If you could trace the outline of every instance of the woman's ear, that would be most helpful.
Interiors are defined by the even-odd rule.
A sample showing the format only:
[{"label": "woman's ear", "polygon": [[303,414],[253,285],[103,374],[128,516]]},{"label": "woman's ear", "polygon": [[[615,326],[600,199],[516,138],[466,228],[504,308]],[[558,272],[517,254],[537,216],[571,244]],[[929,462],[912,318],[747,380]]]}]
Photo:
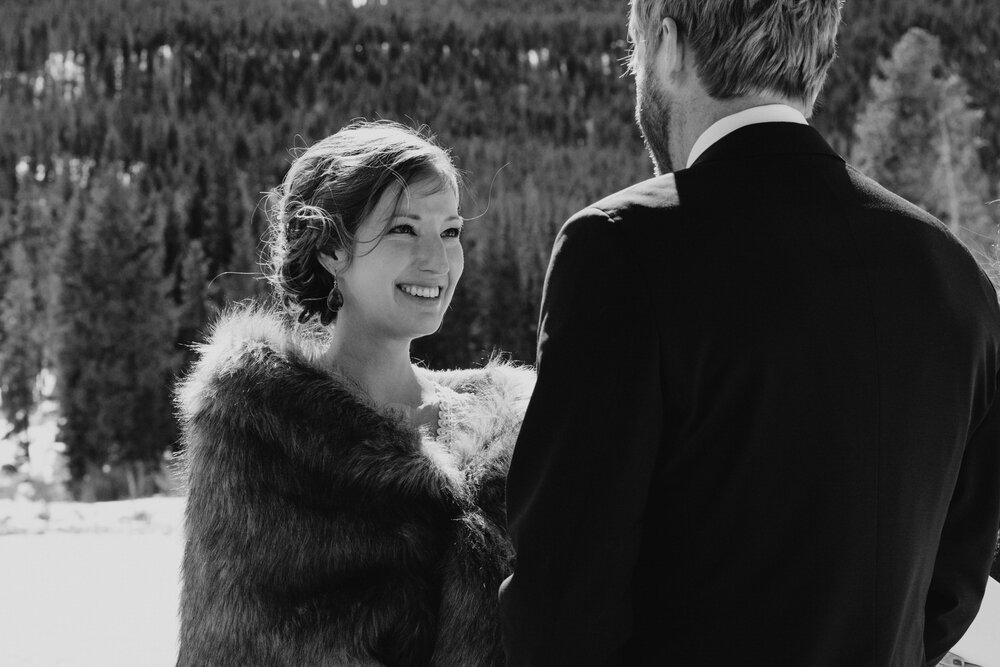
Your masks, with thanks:
[{"label": "woman's ear", "polygon": [[338,258],[337,253],[324,253],[320,252],[318,255],[318,260],[325,269],[335,277],[341,273],[346,267],[346,259]]}]

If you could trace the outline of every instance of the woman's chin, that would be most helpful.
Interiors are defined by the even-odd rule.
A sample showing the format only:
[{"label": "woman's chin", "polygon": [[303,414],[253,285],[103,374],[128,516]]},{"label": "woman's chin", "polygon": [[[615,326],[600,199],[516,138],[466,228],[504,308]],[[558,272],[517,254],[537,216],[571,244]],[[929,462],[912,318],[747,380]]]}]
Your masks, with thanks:
[{"label": "woman's chin", "polygon": [[400,325],[413,332],[414,338],[430,335],[437,332],[441,327],[448,305],[448,301],[443,301],[439,299],[420,308],[408,308],[399,313],[401,317]]},{"label": "woman's chin", "polygon": [[434,319],[433,323],[429,323],[424,327],[420,327],[420,332],[415,335],[414,338],[424,337],[435,334],[440,330],[443,320],[441,317]]},{"label": "woman's chin", "polygon": [[419,338],[434,334],[440,329],[443,319],[442,315],[429,313],[423,316],[408,317],[405,322],[398,322],[395,330],[400,333],[399,337],[413,339]]}]

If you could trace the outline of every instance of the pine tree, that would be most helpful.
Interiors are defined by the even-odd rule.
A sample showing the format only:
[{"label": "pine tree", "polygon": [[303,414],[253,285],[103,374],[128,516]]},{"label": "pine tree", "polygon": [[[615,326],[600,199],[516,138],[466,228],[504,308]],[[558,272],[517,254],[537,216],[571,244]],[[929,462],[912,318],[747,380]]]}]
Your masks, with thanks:
[{"label": "pine tree", "polygon": [[915,27],[907,32],[893,50],[891,58],[880,63],[880,74],[871,80],[871,97],[856,123],[857,144],[851,157],[861,170],[895,192],[919,205],[941,219],[985,262],[995,241],[996,230],[985,204],[989,196],[988,182],[977,151],[982,142],[978,135],[982,112],[971,107],[966,84],[944,65],[939,39]]},{"label": "pine tree", "polygon": [[87,486],[106,473],[114,482],[113,495],[135,495],[148,490],[149,474],[155,472],[173,438],[170,386],[174,364],[175,317],[167,296],[168,283],[163,278],[163,231],[156,222],[158,217],[144,212],[135,189],[121,169],[109,168],[96,175],[86,191],[79,192],[59,252],[59,280],[57,292],[57,377],[63,421],[60,437],[65,443],[77,494],[86,496]]},{"label": "pine tree", "polygon": [[0,301],[0,328],[4,332],[0,344],[0,393],[4,415],[13,427],[13,433],[20,436],[23,450],[23,457],[27,458],[28,452],[26,434],[29,424],[29,414],[37,401],[36,380],[42,367],[42,345],[39,339],[40,329],[40,318],[36,307],[38,290],[32,280],[31,266],[23,243],[17,240],[6,254],[11,279],[5,285],[3,297]]},{"label": "pine tree", "polygon": [[27,181],[21,184],[16,208],[0,218],[0,284],[0,395],[4,416],[13,425],[13,434],[19,435],[23,446],[22,458],[28,458],[28,444],[26,437],[30,414],[39,399],[36,383],[48,352],[47,304],[51,278],[47,259],[50,255],[54,230],[51,207],[32,182]]}]

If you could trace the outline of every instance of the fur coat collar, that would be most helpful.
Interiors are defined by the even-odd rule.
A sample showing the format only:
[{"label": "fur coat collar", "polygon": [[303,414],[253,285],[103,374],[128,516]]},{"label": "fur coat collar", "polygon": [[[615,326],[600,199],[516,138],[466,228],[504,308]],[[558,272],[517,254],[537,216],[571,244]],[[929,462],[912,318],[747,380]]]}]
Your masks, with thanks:
[{"label": "fur coat collar", "polygon": [[509,573],[512,551],[504,529],[504,482],[511,452],[535,378],[530,370],[494,362],[481,369],[417,372],[443,388],[439,439],[425,436],[392,414],[379,411],[350,381],[319,364],[322,341],[296,331],[282,317],[253,308],[223,316],[176,395],[184,442],[182,468],[188,488],[179,665],[212,664],[326,665],[330,664],[503,665],[496,597],[499,583]]}]

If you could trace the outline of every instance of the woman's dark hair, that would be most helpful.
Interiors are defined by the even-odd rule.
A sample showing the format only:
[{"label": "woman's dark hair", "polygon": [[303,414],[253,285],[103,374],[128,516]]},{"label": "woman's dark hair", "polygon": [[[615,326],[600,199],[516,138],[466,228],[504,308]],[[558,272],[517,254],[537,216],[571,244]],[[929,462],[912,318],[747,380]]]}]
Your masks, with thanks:
[{"label": "woman's dark hair", "polygon": [[426,179],[439,180],[443,186],[458,189],[458,173],[449,154],[421,131],[388,121],[356,121],[306,149],[293,162],[280,186],[269,194],[268,218],[269,224],[268,240],[269,256],[265,270],[278,298],[303,324],[318,316],[324,327],[335,321],[337,312],[327,300],[335,284],[333,276],[320,264],[318,254],[323,253],[350,261],[353,257],[358,229],[391,185],[401,185],[401,196],[409,184]]}]

